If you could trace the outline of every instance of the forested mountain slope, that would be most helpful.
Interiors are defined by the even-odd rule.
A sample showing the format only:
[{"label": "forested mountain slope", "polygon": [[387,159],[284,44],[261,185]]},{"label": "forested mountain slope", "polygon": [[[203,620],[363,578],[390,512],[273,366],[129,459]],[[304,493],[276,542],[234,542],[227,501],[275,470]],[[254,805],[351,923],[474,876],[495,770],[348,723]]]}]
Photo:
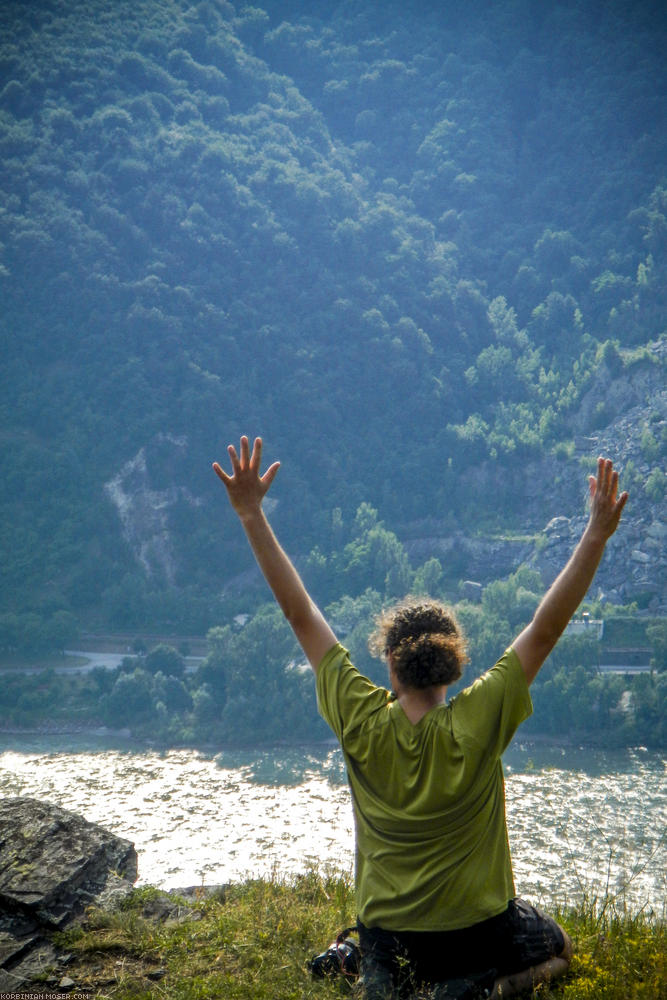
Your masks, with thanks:
[{"label": "forested mountain slope", "polygon": [[[0,11],[0,280],[2,292],[1,591],[5,645],[44,619],[66,626],[67,618],[125,628],[168,624],[202,632],[249,599],[239,595],[251,560],[209,466],[241,432],[264,434],[267,456],[284,462],[273,492],[277,530],[329,599],[362,592],[374,572],[378,591],[399,592],[428,551],[410,568],[397,538],[536,532],[555,514],[581,514],[583,484],[600,445],[621,459],[637,525],[656,524],[665,513],[664,335],[667,324],[666,25],[662,4],[621,0],[605,3],[344,3],[262,1],[256,6],[180,0],[5,0]],[[452,561],[434,582],[453,581],[463,565]],[[354,545],[334,568],[331,554]]]}]

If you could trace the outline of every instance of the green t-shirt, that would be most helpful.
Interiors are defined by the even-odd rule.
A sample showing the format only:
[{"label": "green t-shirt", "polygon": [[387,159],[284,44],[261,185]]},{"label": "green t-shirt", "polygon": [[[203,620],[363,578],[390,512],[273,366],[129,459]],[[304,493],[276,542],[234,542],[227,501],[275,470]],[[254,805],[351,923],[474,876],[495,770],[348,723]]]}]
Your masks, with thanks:
[{"label": "green t-shirt", "polygon": [[343,749],[352,796],[356,829],[356,885],[358,914],[364,925],[392,930],[448,930],[466,927],[503,912],[515,893],[506,827],[503,773],[500,758],[519,724],[533,712],[526,680],[515,652],[510,648],[493,668],[446,704],[435,707],[413,726],[392,693],[373,684],[352,665],[347,651],[338,643],[324,657],[316,674],[319,712],[335,733]]}]

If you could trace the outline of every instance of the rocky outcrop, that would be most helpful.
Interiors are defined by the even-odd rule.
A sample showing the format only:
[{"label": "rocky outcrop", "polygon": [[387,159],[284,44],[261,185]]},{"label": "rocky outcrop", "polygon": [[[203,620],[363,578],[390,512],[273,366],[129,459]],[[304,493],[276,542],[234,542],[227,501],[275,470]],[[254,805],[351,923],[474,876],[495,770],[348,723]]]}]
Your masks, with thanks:
[{"label": "rocky outcrop", "polygon": [[28,798],[0,798],[0,994],[17,992],[38,973],[62,960],[51,940],[51,932],[63,929],[82,916],[89,904],[111,907],[131,891],[137,876],[137,854],[130,842],[58,806]]},{"label": "rocky outcrop", "polygon": [[[531,541],[482,537],[469,538],[459,532],[448,537],[436,535],[407,540],[404,544],[414,566],[434,556],[438,558],[450,576],[464,580],[468,577],[477,582],[480,588],[497,579],[503,579],[523,565],[538,571],[544,587],[549,586],[568,560],[586,524],[586,515],[572,517],[558,516],[551,519],[541,531],[535,531]],[[621,528],[610,540],[591,592],[591,597],[600,598],[613,604],[629,604],[636,601],[640,608],[657,615],[667,613],[667,527],[664,521],[655,516],[650,507],[641,504],[625,512]],[[470,594],[470,580],[466,580],[463,590],[468,599],[479,600],[479,596]]]},{"label": "rocky outcrop", "polygon": [[[650,344],[650,354],[612,369],[605,363],[601,364],[570,419],[574,450],[557,458],[549,453],[512,469],[512,493],[521,499],[521,519],[513,525],[524,541],[453,532],[437,522],[407,525],[399,532],[414,566],[436,555],[450,580],[470,578],[483,585],[508,575],[524,564],[538,570],[546,588],[568,559],[586,523],[587,474],[595,472],[597,456],[611,456],[620,472],[621,486],[631,495],[618,531],[611,539],[591,592],[615,605],[636,602],[641,610],[656,615],[667,614],[667,494],[665,490],[665,452],[667,441],[667,381],[665,377],[667,341]],[[487,496],[501,495],[502,469],[483,461],[475,470],[475,492]],[[466,472],[465,490],[470,491],[471,480]]]},{"label": "rocky outcrop", "polygon": [[515,570],[530,557],[533,545],[524,539],[513,539],[494,537],[469,537],[459,531],[448,536],[436,535],[406,540],[404,544],[413,565],[418,565],[435,556],[445,568],[447,575],[455,575],[460,579],[471,578],[467,582],[478,581],[485,584],[495,579],[502,578]]},{"label": "rocky outcrop", "polygon": [[[665,547],[666,528],[663,522],[652,520],[650,514],[646,512],[641,517],[624,517],[621,529],[608,542],[606,553],[592,588],[592,595],[614,604],[628,604],[633,602],[655,614],[667,613],[667,553]],[[539,570],[545,585],[550,583],[565,564],[584,528],[586,521],[585,517],[569,518],[560,517],[554,519],[545,527],[527,564]]]},{"label": "rocky outcrop", "polygon": [[[651,357],[623,367],[620,372],[612,372],[606,364],[600,366],[590,388],[582,398],[573,425],[577,449],[568,476],[573,483],[577,474],[583,486],[582,466],[587,463],[591,472],[595,471],[595,456],[602,454],[613,458],[620,471],[621,488],[627,488],[631,495],[619,529],[610,540],[594,586],[595,591],[611,603],[627,604],[636,601],[641,608],[656,614],[667,614],[667,553],[665,548],[667,503],[664,484],[665,441],[667,437],[667,383],[665,379],[666,342],[653,343]],[[538,538],[536,548],[529,562],[540,570],[545,583],[549,583],[567,559],[585,524],[585,516],[570,518],[558,517],[550,521]],[[578,430],[587,436],[576,436]]]},{"label": "rocky outcrop", "polygon": [[104,485],[105,492],[117,511],[122,527],[123,535],[135,557],[149,576],[173,583],[177,571],[170,525],[170,513],[180,501],[196,508],[201,502],[183,486],[171,485],[161,489],[154,488],[151,479],[151,469],[168,459],[172,466],[174,457],[186,449],[187,438],[164,434],[155,437],[121,468],[117,474]]},{"label": "rocky outcrop", "polygon": [[[608,438],[620,459],[635,458],[642,453],[641,436],[645,427],[664,420],[667,415],[667,386],[665,380],[665,366],[667,362],[667,339],[648,344],[645,355],[632,359],[631,352],[625,352],[627,362],[615,364],[602,363],[597,369],[586,392],[584,392],[572,417],[572,431],[576,434],[591,434]],[[619,434],[621,428],[627,433]]]}]

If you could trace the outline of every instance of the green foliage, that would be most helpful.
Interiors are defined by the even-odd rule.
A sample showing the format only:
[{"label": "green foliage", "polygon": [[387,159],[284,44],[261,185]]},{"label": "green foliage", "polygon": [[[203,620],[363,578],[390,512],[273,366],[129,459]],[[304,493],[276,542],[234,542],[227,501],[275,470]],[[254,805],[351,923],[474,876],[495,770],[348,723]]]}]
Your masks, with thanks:
[{"label": "green foliage", "polygon": [[498,580],[485,587],[482,600],[483,611],[490,616],[506,620],[512,628],[527,624],[536,609],[542,589],[539,573],[525,568],[521,568],[504,580]]},{"label": "green foliage", "polygon": [[153,648],[146,656],[143,662],[144,669],[149,672],[155,674],[159,672],[174,677],[182,677],[185,669],[184,660],[180,653],[173,647],[163,643]]},{"label": "green foliage", "polygon": [[120,672],[109,694],[103,699],[101,708],[104,719],[110,726],[117,727],[140,724],[148,719],[153,710],[151,677],[147,672],[137,668],[131,673]]},{"label": "green foliage", "polygon": [[659,467],[652,469],[645,483],[645,491],[648,499],[656,504],[660,504],[664,501],[667,489],[667,477],[664,472]]},{"label": "green foliage", "polygon": [[664,619],[648,626],[646,630],[646,635],[653,649],[653,658],[651,662],[652,666],[659,671],[667,671],[667,623]]},{"label": "green foliage", "polygon": [[[393,4],[355,19],[345,7],[316,7],[306,15],[281,3],[234,9],[223,5],[92,0],[81,7],[6,4],[2,11],[4,84],[0,96],[3,213],[0,222],[4,380],[0,508],[4,525],[0,604],[4,613],[38,612],[55,590],[62,610],[127,630],[166,622],[204,631],[213,623],[220,568],[210,541],[219,527],[212,485],[202,474],[224,440],[250,425],[266,430],[293,465],[281,488],[284,538],[305,553],[322,544],[313,529],[320,511],[339,508],[348,521],[363,499],[382,510],[385,526],[363,540],[383,579],[366,580],[353,552],[346,566],[319,566],[349,576],[349,589],[378,585],[400,593],[411,575],[390,535],[395,525],[437,509],[450,484],[424,473],[454,459],[457,514],[468,528],[482,503],[466,474],[484,458],[512,472],[564,435],[582,389],[599,365],[619,375],[629,356],[665,331],[665,132],[660,127],[663,28],[626,3],[609,22],[603,45],[583,10],[557,8],[526,20],[525,11],[484,3],[446,16],[436,4],[406,13]],[[122,524],[105,484],[153,441],[144,492],[165,514],[154,535]],[[159,461],[160,435],[189,439],[187,459]],[[230,544],[225,555],[230,576],[245,569],[243,547]],[[662,444],[653,427],[641,446],[651,456]],[[653,502],[663,486],[654,472],[645,487]],[[626,60],[637,71],[608,73]]]},{"label": "green foliage", "polygon": [[439,592],[441,582],[443,574],[443,570],[441,562],[436,557],[431,557],[416,570],[411,588],[412,593],[416,595],[433,595]]},{"label": "green foliage", "polygon": [[[150,657],[125,657],[117,671],[96,668],[88,674],[60,674],[48,669],[39,674],[4,673],[0,709],[5,722],[19,727],[41,725],[103,724],[171,744],[250,744],[325,739],[329,732],[317,715],[312,675],[278,609],[268,604],[242,626],[211,629],[208,655],[195,672],[181,676],[143,669]],[[667,741],[667,690],[665,622],[660,618],[648,625],[639,618],[607,618],[604,644],[591,635],[566,635],[561,639],[532,686],[534,714],[524,725],[526,735],[550,735],[557,739],[576,739],[586,744],[664,746]],[[535,573],[524,569],[487,587],[482,604],[461,602],[453,607],[468,639],[469,667],[451,695],[490,667],[532,614],[537,597]],[[387,685],[386,664],[372,658],[366,645],[378,611],[393,599],[369,588],[356,597],[347,596],[325,607],[326,615],[357,666],[378,684]],[[597,673],[604,646],[648,645],[652,647],[652,666],[658,673],[629,676]],[[164,647],[156,647],[158,657],[164,656]]]},{"label": "green foliage", "polygon": [[[281,704],[297,734],[319,733],[295,706],[312,697],[291,638],[256,590],[246,545],[208,469],[239,431],[264,432],[286,467],[274,486],[276,528],[323,605],[355,607],[346,639],[360,664],[373,671],[363,636],[378,605],[410,591],[436,594],[455,585],[458,553],[412,566],[402,540],[424,516],[467,534],[526,520],[522,485],[531,462],[550,453],[572,460],[579,406],[593,382],[656,370],[667,310],[664,73],[665,24],[638,5],[620,3],[601,30],[581,5],[566,3],[527,14],[522,4],[420,5],[408,12],[393,2],[356,14],[344,5],[314,5],[306,12],[277,0],[251,7],[152,0],[25,5],[12,0],[0,10],[2,85],[0,89],[0,263],[3,381],[0,447],[0,649],[6,657],[68,648],[81,627],[201,634],[243,612],[251,621],[212,639],[208,659],[195,676],[184,675],[176,654],[151,654],[119,675],[95,680],[108,719],[164,734],[233,739],[244,724],[269,738],[280,733],[268,706]],[[473,672],[485,669],[532,611],[540,589],[535,581],[510,579],[488,587],[483,608],[466,607]],[[665,504],[664,429],[656,404],[623,468],[635,503]],[[589,426],[617,439],[616,412],[604,394],[589,410]],[[119,697],[128,683],[137,689],[136,712]]]},{"label": "green foliage", "polygon": [[365,502],[358,508],[354,524],[357,534],[344,548],[341,554],[334,557],[334,564],[347,592],[356,593],[365,587],[380,583],[388,596],[398,597],[410,590],[412,574],[406,551],[395,534],[387,530],[377,518],[377,511]]},{"label": "green foliage", "polygon": [[14,613],[10,612],[0,615],[0,652],[25,655],[55,651],[62,652],[69,646],[73,645],[78,634],[78,626],[76,618],[70,611],[59,610],[49,614],[41,614],[34,612]]}]

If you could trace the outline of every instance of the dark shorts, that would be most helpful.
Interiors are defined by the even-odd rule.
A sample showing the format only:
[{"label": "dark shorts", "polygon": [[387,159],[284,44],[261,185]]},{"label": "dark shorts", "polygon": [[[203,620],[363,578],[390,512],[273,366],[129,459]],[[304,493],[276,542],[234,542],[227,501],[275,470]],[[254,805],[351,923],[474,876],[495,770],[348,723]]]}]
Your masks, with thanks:
[{"label": "dark shorts", "polygon": [[371,974],[389,974],[394,984],[399,985],[408,979],[413,983],[439,983],[449,979],[494,969],[497,976],[516,972],[539,964],[561,953],[566,943],[559,925],[546,913],[517,897],[509,903],[506,912],[464,929],[449,931],[397,932],[365,927],[359,920],[358,924],[364,979]]}]

